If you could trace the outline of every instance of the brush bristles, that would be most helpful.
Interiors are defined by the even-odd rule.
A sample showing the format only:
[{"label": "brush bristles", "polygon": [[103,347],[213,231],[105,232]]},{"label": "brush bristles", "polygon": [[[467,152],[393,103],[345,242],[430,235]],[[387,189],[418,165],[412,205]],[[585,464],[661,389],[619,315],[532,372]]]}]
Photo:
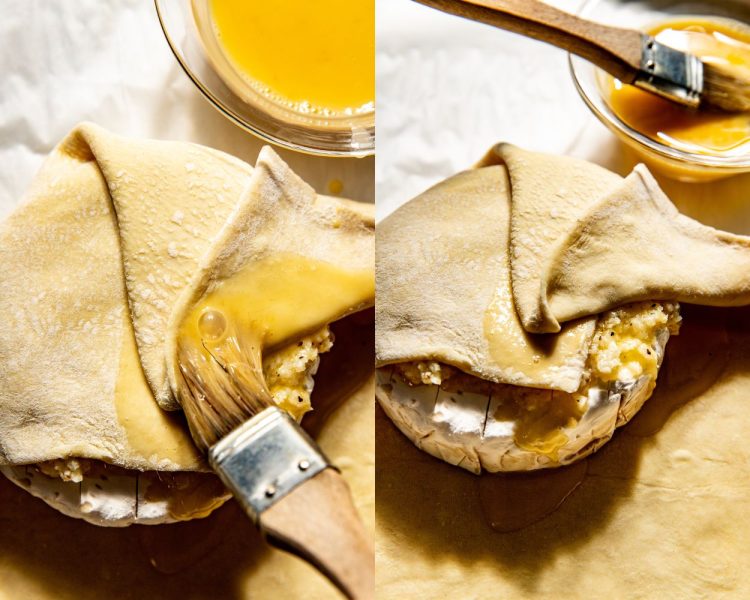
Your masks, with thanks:
[{"label": "brush bristles", "polygon": [[750,111],[750,69],[746,69],[710,64],[703,62],[703,90],[701,94],[701,103],[729,112],[741,112]]},{"label": "brush bristles", "polygon": [[189,339],[179,339],[178,344],[178,357],[180,372],[177,392],[189,425],[193,439],[200,449],[204,452],[227,434],[266,408],[274,404],[263,378],[260,353],[257,345],[236,335],[229,335],[219,344],[210,350]]}]

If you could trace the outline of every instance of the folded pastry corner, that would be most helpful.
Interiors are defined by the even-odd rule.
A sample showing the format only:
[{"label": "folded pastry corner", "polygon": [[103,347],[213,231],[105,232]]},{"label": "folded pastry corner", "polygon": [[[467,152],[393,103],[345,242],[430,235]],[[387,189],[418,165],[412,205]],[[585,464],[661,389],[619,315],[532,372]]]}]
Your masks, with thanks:
[{"label": "folded pastry corner", "polygon": [[542,271],[541,302],[545,304],[556,321],[562,322],[593,314],[630,302],[646,300],[669,300],[713,306],[738,306],[750,303],[750,237],[737,235],[706,226],[680,213],[645,166],[637,165],[631,174],[583,215],[559,242]]},{"label": "folded pastry corner", "polygon": [[582,159],[531,152],[506,143],[501,143],[492,148],[476,166],[505,165],[512,197],[508,241],[510,255],[513,302],[524,329],[532,333],[553,333],[561,330],[544,297],[540,296],[543,270],[562,236],[593,206],[622,181],[619,176]]},{"label": "folded pastry corner", "polygon": [[653,300],[676,301],[716,306],[735,306],[750,303],[750,283],[745,275],[750,265],[750,237],[720,231],[704,225],[680,213],[645,166],[639,165],[624,179],[600,167],[579,159],[525,151],[509,144],[497,144],[477,166],[501,164],[506,167],[512,196],[508,242],[513,303],[525,330],[531,333],[552,333],[560,331],[561,325],[633,302]]},{"label": "folded pastry corner", "polygon": [[328,326],[333,322],[374,305],[375,285],[372,260],[374,253],[374,218],[371,208],[359,203],[320,196],[288,167],[270,147],[262,150],[245,194],[201,262],[193,280],[180,297],[171,316],[166,350],[169,379],[173,389],[178,391],[181,377],[177,346],[181,337],[197,340],[207,355],[219,356],[229,341],[241,340],[257,352],[265,380],[274,401],[298,419],[311,409],[310,396],[320,354],[329,350],[334,342]]}]

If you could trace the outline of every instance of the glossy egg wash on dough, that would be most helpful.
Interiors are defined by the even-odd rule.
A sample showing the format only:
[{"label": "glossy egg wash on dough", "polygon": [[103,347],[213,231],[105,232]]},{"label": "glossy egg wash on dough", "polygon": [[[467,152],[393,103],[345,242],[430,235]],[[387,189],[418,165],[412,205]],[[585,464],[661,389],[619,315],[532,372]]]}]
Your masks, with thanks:
[{"label": "glossy egg wash on dough", "polygon": [[275,0],[271,2],[262,0],[199,0],[209,3],[211,28],[221,50],[238,75],[257,92],[298,112],[329,116],[357,114],[374,111],[374,62],[375,58],[374,25],[374,0]]},{"label": "glossy egg wash on dough", "polygon": [[[686,152],[725,157],[744,155],[748,152],[750,144],[750,113],[731,114],[705,109],[696,110],[685,108],[607,76],[602,76],[600,83],[603,95],[612,109],[623,122],[637,131],[658,142]],[[695,54],[706,63],[732,67],[740,71],[747,69],[750,76],[750,27],[732,20],[696,18],[692,17],[665,21],[647,31],[659,41],[674,48]]]},{"label": "glossy egg wash on dough", "polygon": [[[315,351],[326,351],[332,342],[325,326],[371,304],[374,297],[374,276],[371,270],[345,270],[331,264],[297,255],[282,253],[250,264],[232,276],[214,284],[193,307],[182,323],[178,335],[200,351],[206,359],[213,358],[251,371],[251,380],[265,383],[279,406],[298,419],[310,408],[309,390],[305,393],[303,380],[294,380],[290,375],[270,381],[264,375],[264,359],[269,354],[290,366],[305,361],[308,354],[303,339],[315,346]],[[300,403],[275,396],[273,381],[280,385],[280,381],[294,388],[293,397]],[[281,366],[282,371],[289,371],[287,367]]]},{"label": "glossy egg wash on dough", "polygon": [[261,349],[274,350],[368,305],[374,296],[374,280],[372,270],[348,271],[328,263],[293,254],[280,254],[250,264],[231,277],[214,285],[195,306],[182,325],[180,333],[200,340],[209,347],[223,342],[227,332],[233,329],[254,340]]}]

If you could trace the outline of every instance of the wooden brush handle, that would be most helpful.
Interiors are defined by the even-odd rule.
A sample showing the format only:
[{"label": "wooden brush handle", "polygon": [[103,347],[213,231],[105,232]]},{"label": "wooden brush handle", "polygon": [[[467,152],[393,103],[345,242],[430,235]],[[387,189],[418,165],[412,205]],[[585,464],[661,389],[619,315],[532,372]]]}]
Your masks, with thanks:
[{"label": "wooden brush handle", "polygon": [[357,600],[369,600],[374,598],[374,548],[354,507],[348,487],[342,476],[335,469],[327,468],[300,485],[261,514],[259,526],[273,545],[292,552],[309,562],[323,573],[349,598]]},{"label": "wooden brush handle", "polygon": [[608,26],[592,22],[555,8],[538,0],[415,0],[423,4],[451,14],[487,24],[552,44],[588,60],[624,82],[631,84],[640,68],[642,51],[641,44],[642,34],[637,31]]}]

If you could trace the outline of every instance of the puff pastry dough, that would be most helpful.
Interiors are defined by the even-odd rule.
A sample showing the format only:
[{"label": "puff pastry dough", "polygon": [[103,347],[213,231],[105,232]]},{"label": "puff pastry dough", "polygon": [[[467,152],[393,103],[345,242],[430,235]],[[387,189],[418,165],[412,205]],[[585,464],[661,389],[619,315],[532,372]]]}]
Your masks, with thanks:
[{"label": "puff pastry dough", "polygon": [[178,314],[208,283],[277,248],[326,261],[344,269],[354,266],[372,270],[374,227],[371,205],[317,196],[268,147],[262,151],[256,169],[221,152],[193,144],[125,139],[89,123],[76,127],[51,154],[33,184],[22,206],[0,226],[0,315],[0,451],[0,464],[28,464],[69,457],[90,458],[137,470],[205,470],[180,415],[161,410],[178,408],[168,379],[174,363],[165,359],[165,348],[175,333],[168,328],[176,306]]},{"label": "puff pastry dough", "polygon": [[517,313],[511,290],[511,263],[508,250],[511,197],[507,167],[493,164],[461,173],[437,185],[402,207],[379,224],[376,257],[377,302],[376,309],[376,354],[379,366],[418,360],[434,360],[455,366],[468,373],[490,381],[573,392],[579,388],[595,320],[591,317],[569,325],[555,338],[529,335]]}]

